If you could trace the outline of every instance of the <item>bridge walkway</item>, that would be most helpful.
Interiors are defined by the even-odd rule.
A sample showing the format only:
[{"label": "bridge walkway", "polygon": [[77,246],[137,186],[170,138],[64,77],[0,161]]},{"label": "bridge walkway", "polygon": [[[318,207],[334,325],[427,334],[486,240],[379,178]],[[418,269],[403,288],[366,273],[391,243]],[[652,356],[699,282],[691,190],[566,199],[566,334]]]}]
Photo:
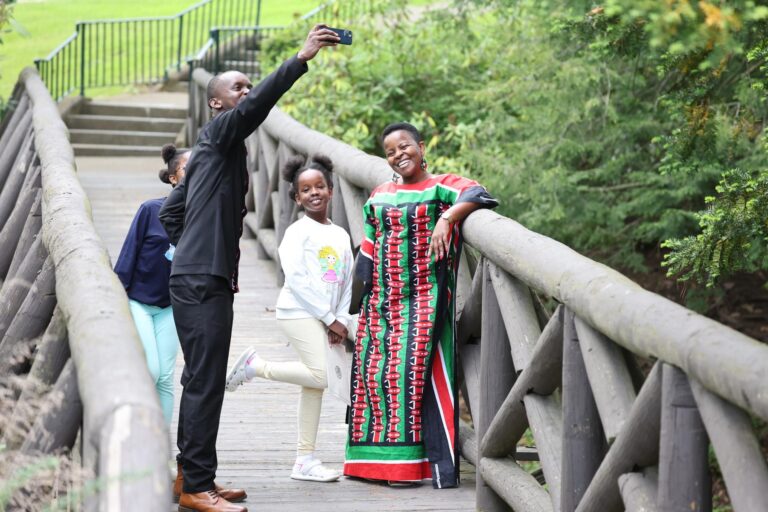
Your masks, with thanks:
[{"label": "bridge walkway", "polygon": [[[425,511],[466,511],[475,509],[475,486],[474,467],[462,460],[462,488],[436,491],[428,482],[413,488],[395,488],[343,478],[338,483],[326,484],[293,481],[288,477],[295,454],[298,386],[259,380],[225,396],[218,442],[219,465],[218,480],[219,484],[246,488],[250,496],[246,503],[250,510],[277,511]],[[158,147],[158,158],[138,157],[77,157],[78,174],[91,202],[96,229],[106,244],[114,264],[135,211],[144,200],[165,196],[169,189],[157,179],[157,172],[162,165]],[[241,293],[237,294],[234,305],[234,323],[230,361],[234,360],[247,346],[253,345],[264,358],[275,360],[293,360],[294,353],[281,336],[275,323],[274,308],[278,292],[273,262],[256,259],[256,240],[243,239],[241,243]],[[345,406],[336,400],[325,396],[316,453],[329,466],[340,468],[343,462],[346,427],[344,422]],[[179,350],[176,374],[176,414],[181,390],[178,382],[184,362]],[[171,427],[171,445],[175,447],[176,422]]]}]

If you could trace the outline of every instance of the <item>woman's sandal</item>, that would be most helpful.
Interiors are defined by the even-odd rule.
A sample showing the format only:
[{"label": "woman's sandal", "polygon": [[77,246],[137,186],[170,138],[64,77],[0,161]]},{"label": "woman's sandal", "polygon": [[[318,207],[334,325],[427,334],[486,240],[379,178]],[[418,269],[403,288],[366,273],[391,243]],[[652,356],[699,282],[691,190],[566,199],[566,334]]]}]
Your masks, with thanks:
[{"label": "woman's sandal", "polygon": [[338,480],[341,476],[338,471],[328,468],[322,465],[321,461],[317,459],[314,459],[303,465],[295,464],[290,478],[297,480],[321,482],[332,482]]}]

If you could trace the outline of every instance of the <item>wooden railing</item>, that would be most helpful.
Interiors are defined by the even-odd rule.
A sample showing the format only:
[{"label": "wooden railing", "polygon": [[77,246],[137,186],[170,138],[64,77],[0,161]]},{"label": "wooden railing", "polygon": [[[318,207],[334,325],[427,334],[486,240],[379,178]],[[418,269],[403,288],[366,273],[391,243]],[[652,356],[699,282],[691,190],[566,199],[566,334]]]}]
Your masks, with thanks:
[{"label": "wooden railing", "polygon": [[[14,94],[15,109],[4,118],[0,140],[0,378],[4,386],[17,386],[21,393],[4,416],[2,435],[5,448],[31,454],[46,454],[79,449],[85,467],[95,480],[91,495],[83,489],[85,508],[114,511],[166,511],[170,502],[169,437],[123,288],[112,270],[106,248],[94,229],[88,200],[76,176],[74,158],[67,131],[57,106],[34,68],[23,70]],[[33,403],[47,402],[45,407],[35,408]]]},{"label": "wooden railing", "polygon": [[[768,470],[750,418],[768,419],[768,346],[639,287],[621,274],[490,210],[475,211],[463,224],[463,235],[477,258],[465,257],[460,268],[457,329],[464,377],[463,395],[472,413],[472,425],[461,425],[462,454],[477,468],[477,509],[484,510],[609,512],[615,510],[712,510],[708,449],[710,441],[735,511],[768,511]],[[257,238],[260,255],[279,262],[277,247],[287,227],[299,214],[278,171],[292,154],[326,153],[335,163],[332,221],[348,230],[357,248],[362,238],[362,207],[369,190],[392,177],[386,162],[312,130],[276,109],[247,141],[252,186],[247,198],[246,227]],[[212,75],[199,68],[193,74],[192,133],[205,121],[205,88]],[[529,428],[541,471],[528,471],[519,463],[531,459],[531,452],[518,445]],[[540,296],[559,305],[548,315]]]}]

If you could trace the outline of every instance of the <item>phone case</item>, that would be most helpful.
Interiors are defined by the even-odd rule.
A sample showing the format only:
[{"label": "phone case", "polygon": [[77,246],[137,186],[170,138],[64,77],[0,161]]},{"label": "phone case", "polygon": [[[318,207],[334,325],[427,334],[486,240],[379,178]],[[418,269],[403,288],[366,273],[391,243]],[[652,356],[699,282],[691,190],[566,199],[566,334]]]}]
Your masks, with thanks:
[{"label": "phone case", "polygon": [[346,29],[330,28],[329,29],[337,33],[340,38],[339,44],[350,45],[352,44],[352,38],[353,36],[352,31]]}]

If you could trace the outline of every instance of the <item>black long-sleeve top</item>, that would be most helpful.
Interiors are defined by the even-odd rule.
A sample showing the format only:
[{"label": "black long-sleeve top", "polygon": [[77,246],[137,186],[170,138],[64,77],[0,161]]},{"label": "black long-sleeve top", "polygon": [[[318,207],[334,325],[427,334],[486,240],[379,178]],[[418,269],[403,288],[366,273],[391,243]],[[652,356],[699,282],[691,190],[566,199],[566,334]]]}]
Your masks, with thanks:
[{"label": "black long-sleeve top", "polygon": [[307,65],[294,56],[283,63],[278,69],[263,80],[233,109],[218,114],[203,127],[187,164],[185,178],[169,195],[159,213],[160,220],[176,248],[170,275],[201,274],[220,276],[229,281],[233,291],[237,291],[237,272],[239,257],[239,239],[242,233],[242,222],[246,212],[245,197],[248,186],[245,140],[264,120],[279,99],[307,69]]}]

